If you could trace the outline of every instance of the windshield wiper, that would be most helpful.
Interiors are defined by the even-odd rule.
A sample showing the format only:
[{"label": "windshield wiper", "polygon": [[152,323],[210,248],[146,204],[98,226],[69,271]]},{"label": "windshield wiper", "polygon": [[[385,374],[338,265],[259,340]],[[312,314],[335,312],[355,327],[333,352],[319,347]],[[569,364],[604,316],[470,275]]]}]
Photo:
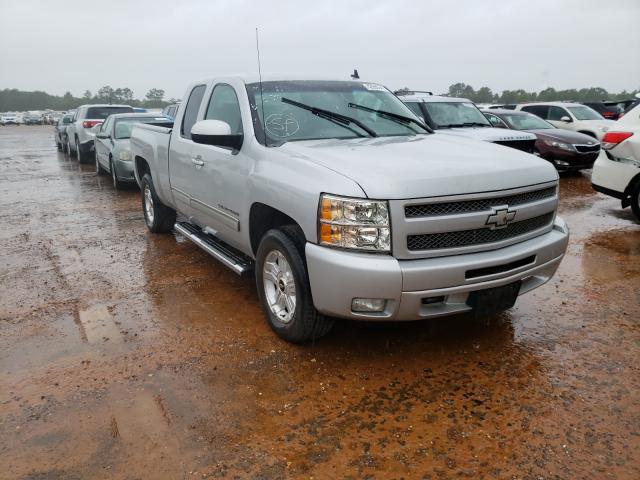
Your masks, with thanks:
[{"label": "windshield wiper", "polygon": [[330,121],[336,124],[344,127],[356,133],[349,125],[352,124],[356,125],[364,131],[371,137],[376,137],[378,136],[376,132],[358,120],[351,117],[308,105],[283,97],[280,99],[283,102],[300,108],[306,110],[319,117]]},{"label": "windshield wiper", "polygon": [[353,103],[348,104],[349,107],[377,114],[383,117],[402,124],[406,126],[407,124],[412,123],[416,124],[421,128],[430,133],[433,133],[433,130],[425,124],[414,118],[409,117],[386,111],[375,109],[361,105]]},{"label": "windshield wiper", "polygon": [[491,125],[485,123],[477,122],[466,122],[462,124],[465,126],[475,126],[486,127],[490,127]]}]

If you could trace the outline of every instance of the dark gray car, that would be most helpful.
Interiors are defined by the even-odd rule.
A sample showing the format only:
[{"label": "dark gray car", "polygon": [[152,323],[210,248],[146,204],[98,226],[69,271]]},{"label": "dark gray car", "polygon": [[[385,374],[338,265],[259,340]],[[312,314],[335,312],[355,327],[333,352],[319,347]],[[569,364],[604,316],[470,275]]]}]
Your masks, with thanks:
[{"label": "dark gray car", "polygon": [[135,123],[143,123],[166,127],[170,127],[174,124],[172,120],[161,115],[153,115],[141,113],[123,113],[110,115],[95,134],[95,145],[96,171],[99,176],[110,172],[115,189],[121,189],[125,183],[131,183],[135,182],[130,144],[131,131]]}]

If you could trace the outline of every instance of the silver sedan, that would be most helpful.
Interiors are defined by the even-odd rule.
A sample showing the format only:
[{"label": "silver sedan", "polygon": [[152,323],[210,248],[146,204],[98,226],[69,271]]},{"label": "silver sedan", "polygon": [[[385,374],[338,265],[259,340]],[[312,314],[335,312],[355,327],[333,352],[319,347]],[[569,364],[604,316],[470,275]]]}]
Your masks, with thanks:
[{"label": "silver sedan", "polygon": [[95,149],[96,171],[98,175],[111,174],[114,189],[122,189],[127,183],[135,183],[130,144],[130,139],[132,128],[135,123],[144,123],[167,127],[171,127],[174,121],[164,116],[136,113],[111,114],[101,126],[96,128],[95,135]]}]

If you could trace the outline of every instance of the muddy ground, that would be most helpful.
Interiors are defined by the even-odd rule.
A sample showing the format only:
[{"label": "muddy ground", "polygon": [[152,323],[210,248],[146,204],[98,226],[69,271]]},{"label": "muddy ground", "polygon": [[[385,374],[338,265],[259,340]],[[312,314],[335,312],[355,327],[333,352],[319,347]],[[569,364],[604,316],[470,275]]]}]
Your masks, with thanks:
[{"label": "muddy ground", "polygon": [[0,478],[9,479],[373,478],[440,479],[640,479],[640,226],[618,201],[591,191],[588,172],[561,178],[561,212],[573,230],[569,251],[553,281],[518,300],[516,307],[482,325],[465,316],[413,323],[379,324],[340,322],[329,336],[314,345],[294,346],[277,339],[264,321],[252,281],[241,279],[181,237],[149,234],[143,222],[138,190],[115,192],[107,177],[96,177],[93,168],[56,152],[50,127],[0,127]]}]

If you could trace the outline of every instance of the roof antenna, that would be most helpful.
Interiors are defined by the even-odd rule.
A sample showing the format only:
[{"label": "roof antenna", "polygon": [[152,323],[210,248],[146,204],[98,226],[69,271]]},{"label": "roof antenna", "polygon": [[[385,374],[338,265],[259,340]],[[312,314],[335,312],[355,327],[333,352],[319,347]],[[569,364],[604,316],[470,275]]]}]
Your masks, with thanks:
[{"label": "roof antenna", "polygon": [[361,79],[360,78],[357,68],[356,70],[355,68],[352,74],[351,73],[351,78],[355,80]]},{"label": "roof antenna", "polygon": [[266,126],[266,122],[264,108],[264,100],[262,79],[261,72],[261,66],[259,44],[259,32],[257,26],[255,30],[256,34],[256,42],[257,56],[259,76],[260,93],[261,101],[262,116],[263,130],[263,141],[265,146],[267,146]]}]

